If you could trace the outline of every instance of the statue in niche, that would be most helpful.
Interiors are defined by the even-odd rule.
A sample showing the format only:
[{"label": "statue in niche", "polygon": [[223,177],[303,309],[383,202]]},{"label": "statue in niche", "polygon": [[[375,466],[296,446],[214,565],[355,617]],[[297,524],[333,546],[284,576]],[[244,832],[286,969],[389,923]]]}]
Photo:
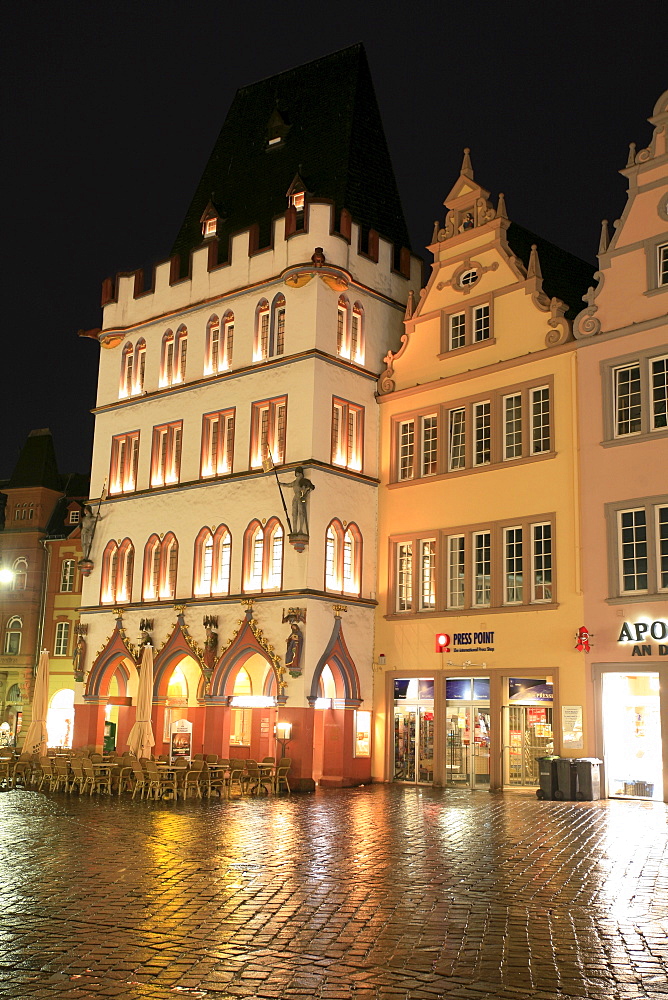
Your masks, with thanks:
[{"label": "statue in niche", "polygon": [[474,228],[474,218],[472,212],[467,212],[464,216],[462,223],[459,228],[459,232],[464,232],[470,230]]},{"label": "statue in niche", "polygon": [[87,560],[89,557],[97,522],[101,517],[98,510],[97,514],[94,513],[90,505],[85,505],[81,522],[81,536],[83,557]]},{"label": "statue in niche", "polygon": [[295,478],[290,481],[278,481],[281,486],[290,486],[293,490],[292,513],[292,533],[308,535],[308,522],[307,503],[309,494],[315,489],[314,484],[304,476],[304,469],[300,466],[295,469]]},{"label": "statue in niche", "polygon": [[299,622],[306,622],[306,610],[299,608],[288,608],[288,611],[283,613],[282,622],[289,622],[291,630],[286,642],[285,667],[293,677],[299,677],[302,672],[301,662],[304,638],[303,633],[299,626]]},{"label": "statue in niche", "polygon": [[80,681],[84,680],[86,645],[85,636],[88,630],[88,625],[78,622],[75,627],[76,640],[73,653],[73,671],[75,680]]},{"label": "statue in niche", "polygon": [[205,630],[204,657],[203,657],[205,666],[209,672],[209,680],[210,678],[210,672],[213,668],[216,659],[218,643],[218,634],[216,630],[218,624],[218,620],[217,616],[204,616],[203,623]]}]

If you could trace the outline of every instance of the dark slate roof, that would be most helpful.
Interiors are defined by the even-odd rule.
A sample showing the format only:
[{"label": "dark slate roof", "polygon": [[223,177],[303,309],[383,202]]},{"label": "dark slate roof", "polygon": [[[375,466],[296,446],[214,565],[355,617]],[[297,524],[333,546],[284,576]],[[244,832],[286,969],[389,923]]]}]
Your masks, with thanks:
[{"label": "dark slate roof", "polygon": [[30,432],[8,483],[7,488],[43,487],[57,491],[61,491],[61,480],[59,475],[53,442],[50,430],[46,429],[38,429]]},{"label": "dark slate roof", "polygon": [[80,527],[80,523],[72,524],[68,523],[68,509],[74,498],[78,501],[82,509],[87,495],[85,492],[83,495],[75,498],[70,495],[61,497],[56,504],[47,525],[46,534],[48,538],[66,538],[76,529]]},{"label": "dark slate roof", "polygon": [[[227,259],[229,235],[258,223],[260,248],[270,244],[272,218],[284,213],[287,205],[286,193],[297,173],[301,176],[310,196],[334,201],[337,225],[341,209],[346,208],[365,233],[371,227],[397,246],[411,247],[364,48],[359,44],[238,90],[171,252],[181,255],[181,268],[187,267],[189,252],[202,244],[201,218],[211,200],[223,221],[218,226],[220,260]],[[283,140],[273,147],[267,146],[269,123],[282,130]]]},{"label": "dark slate roof", "polygon": [[586,262],[533,233],[521,226],[511,222],[507,234],[508,242],[513,252],[524,264],[528,265],[532,244],[536,245],[543,277],[543,289],[550,298],[557,297],[568,305],[566,316],[571,320],[584,308],[583,297],[589,287],[596,284],[594,277],[595,268]]}]

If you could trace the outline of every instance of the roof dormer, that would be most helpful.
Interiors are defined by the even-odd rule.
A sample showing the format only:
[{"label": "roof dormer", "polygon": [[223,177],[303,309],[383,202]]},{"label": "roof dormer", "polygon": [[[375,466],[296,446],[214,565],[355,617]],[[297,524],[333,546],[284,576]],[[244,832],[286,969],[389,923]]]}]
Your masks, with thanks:
[{"label": "roof dormer", "polygon": [[202,234],[205,239],[218,236],[218,227],[221,220],[220,214],[210,198],[200,221],[202,229]]},{"label": "roof dormer", "polygon": [[283,144],[291,127],[284,119],[276,106],[271,115],[267,124],[267,149],[271,149],[279,147]]}]

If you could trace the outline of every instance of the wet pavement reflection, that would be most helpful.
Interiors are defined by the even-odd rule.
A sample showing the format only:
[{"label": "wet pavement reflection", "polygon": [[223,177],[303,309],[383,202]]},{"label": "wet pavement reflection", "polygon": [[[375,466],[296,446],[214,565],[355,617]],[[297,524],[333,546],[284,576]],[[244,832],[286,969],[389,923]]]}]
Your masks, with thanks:
[{"label": "wet pavement reflection", "polygon": [[651,802],[540,802],[528,795],[379,786],[357,789],[319,791],[316,795],[234,801],[150,802],[13,791],[0,794],[1,853],[0,998],[100,997],[327,998],[334,1000],[436,1000],[440,997],[467,1000],[555,1000],[559,998],[668,998],[668,807]]}]

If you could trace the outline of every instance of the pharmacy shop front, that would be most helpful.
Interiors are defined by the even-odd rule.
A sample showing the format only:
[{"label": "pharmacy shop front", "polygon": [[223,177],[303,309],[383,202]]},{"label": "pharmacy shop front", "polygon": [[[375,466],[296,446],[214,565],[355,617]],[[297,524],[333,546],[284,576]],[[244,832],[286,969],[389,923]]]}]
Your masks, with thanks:
[{"label": "pharmacy shop front", "polygon": [[387,771],[391,780],[407,784],[431,784],[475,790],[518,787],[535,788],[539,782],[536,757],[553,752],[553,676],[536,671],[513,672],[474,667],[466,670],[450,669],[422,673],[397,671],[386,674],[386,703],[388,710]]},{"label": "pharmacy shop front", "polygon": [[[668,801],[668,667],[668,619],[641,610],[636,615],[626,617],[599,629],[592,651],[592,674],[596,720],[597,753],[604,761],[605,794],[610,798],[662,800]],[[598,658],[607,655],[603,662]]]}]

